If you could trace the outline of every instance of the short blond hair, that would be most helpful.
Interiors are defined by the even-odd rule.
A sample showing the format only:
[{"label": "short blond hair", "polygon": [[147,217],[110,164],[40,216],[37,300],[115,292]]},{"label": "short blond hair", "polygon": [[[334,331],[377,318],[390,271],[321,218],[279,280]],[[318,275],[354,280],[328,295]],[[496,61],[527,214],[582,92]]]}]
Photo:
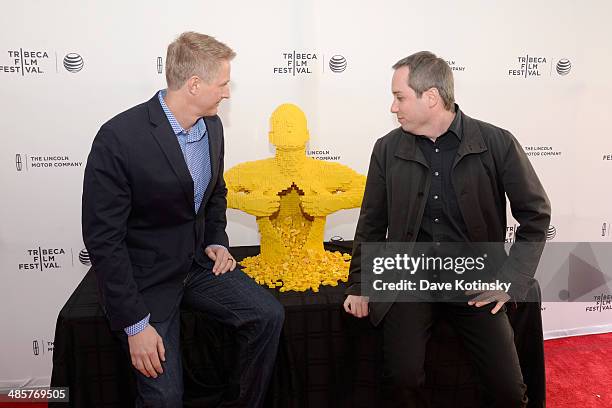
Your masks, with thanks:
[{"label": "short blond hair", "polygon": [[221,61],[225,60],[229,61],[235,57],[235,52],[226,45],[207,35],[195,32],[184,32],[168,46],[166,58],[166,77],[168,88],[174,90],[180,88],[191,76],[196,75],[200,77],[206,82],[210,82],[216,77],[219,67]]}]

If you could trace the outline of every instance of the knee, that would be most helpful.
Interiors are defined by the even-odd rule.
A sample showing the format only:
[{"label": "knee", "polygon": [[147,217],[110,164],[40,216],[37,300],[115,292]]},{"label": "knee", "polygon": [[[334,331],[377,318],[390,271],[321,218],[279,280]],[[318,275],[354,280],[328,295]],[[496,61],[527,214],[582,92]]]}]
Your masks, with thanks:
[{"label": "knee", "polygon": [[266,309],[264,319],[267,326],[279,329],[282,328],[284,322],[285,316],[285,311],[283,306],[279,302],[275,301]]},{"label": "knee", "polygon": [[285,315],[284,308],[280,303],[275,300],[264,304],[260,304],[255,314],[251,316],[252,320],[249,321],[250,325],[249,325],[258,335],[275,334],[279,333],[283,326]]}]

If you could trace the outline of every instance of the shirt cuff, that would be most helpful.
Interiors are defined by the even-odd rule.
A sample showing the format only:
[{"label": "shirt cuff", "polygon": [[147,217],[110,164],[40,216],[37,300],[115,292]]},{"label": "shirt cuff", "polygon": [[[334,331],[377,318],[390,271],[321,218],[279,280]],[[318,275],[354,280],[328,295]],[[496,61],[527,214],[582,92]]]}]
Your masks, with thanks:
[{"label": "shirt cuff", "polygon": [[125,333],[129,336],[132,336],[137,334],[141,332],[145,329],[149,322],[150,314],[147,315],[147,316],[140,321],[132,325],[125,328],[124,329]]},{"label": "shirt cuff", "polygon": [[219,244],[211,244],[205,247],[208,248],[221,248],[228,249],[224,246]]}]

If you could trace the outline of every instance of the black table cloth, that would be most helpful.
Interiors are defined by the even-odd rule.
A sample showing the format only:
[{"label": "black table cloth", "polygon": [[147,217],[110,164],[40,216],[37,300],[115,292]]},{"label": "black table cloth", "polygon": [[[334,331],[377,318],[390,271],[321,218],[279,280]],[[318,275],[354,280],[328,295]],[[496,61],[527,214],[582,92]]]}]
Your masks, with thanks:
[{"label": "black table cloth", "polygon": [[[322,286],[319,292],[280,292],[270,289],[285,308],[286,316],[276,364],[266,401],[266,408],[344,407],[367,408],[380,406],[381,380],[381,330],[372,327],[367,319],[357,319],[345,313],[342,307],[345,285],[341,284],[336,287]],[[70,407],[124,407],[133,405],[135,387],[129,359],[111,333],[98,301],[94,273],[89,271],[60,312],[56,326],[51,386],[70,386]],[[238,392],[234,357],[236,351],[232,330],[206,318],[204,313],[181,308],[181,340],[185,388],[184,403],[186,407],[216,407],[223,397],[230,397]],[[426,358],[427,388],[433,407],[475,408],[479,406],[480,395],[479,382],[460,342],[447,322],[441,320],[434,327]],[[540,306],[536,303],[508,305],[508,313],[515,331],[515,339],[530,400],[529,408],[544,407],[544,365]],[[258,247],[238,247],[231,250],[237,260],[258,253]],[[326,244],[326,249],[350,251],[350,242]],[[69,404],[49,403],[50,407],[61,407]]]}]

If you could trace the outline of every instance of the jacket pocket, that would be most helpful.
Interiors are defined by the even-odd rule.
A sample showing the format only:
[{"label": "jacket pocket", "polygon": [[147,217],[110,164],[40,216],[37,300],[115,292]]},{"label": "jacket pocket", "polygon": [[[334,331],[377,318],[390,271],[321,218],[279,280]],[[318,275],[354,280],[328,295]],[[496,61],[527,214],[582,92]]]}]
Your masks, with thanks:
[{"label": "jacket pocket", "polygon": [[157,257],[157,253],[153,250],[134,248],[129,248],[128,251],[130,259],[132,265],[143,267],[152,267],[154,264]]}]

